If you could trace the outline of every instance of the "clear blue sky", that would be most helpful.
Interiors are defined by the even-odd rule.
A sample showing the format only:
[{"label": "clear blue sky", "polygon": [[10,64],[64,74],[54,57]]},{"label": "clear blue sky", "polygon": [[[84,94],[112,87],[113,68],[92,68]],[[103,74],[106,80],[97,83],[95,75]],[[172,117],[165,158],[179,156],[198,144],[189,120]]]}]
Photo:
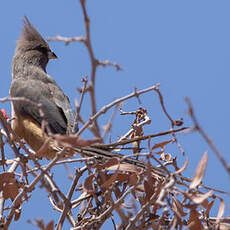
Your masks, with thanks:
[{"label": "clear blue sky", "polygon": [[[91,22],[92,41],[96,57],[102,60],[109,60],[119,63],[125,70],[118,73],[113,67],[99,68],[97,75],[97,104],[99,108],[115,99],[131,92],[135,86],[140,89],[159,83],[168,110],[175,119],[183,117],[186,125],[191,125],[190,119],[186,113],[187,107],[184,101],[185,96],[189,96],[193,103],[197,117],[200,123],[222,153],[226,160],[230,162],[230,156],[228,148],[230,124],[230,108],[229,104],[230,92],[229,88],[230,82],[230,1],[226,0],[219,1],[207,0],[199,1],[195,0],[191,1],[157,1],[149,0],[143,1],[125,0],[108,1],[104,0],[97,1],[89,0],[87,6]],[[0,97],[7,97],[11,79],[11,62],[15,47],[15,43],[20,34],[22,23],[22,18],[25,14],[32,23],[41,33],[45,37],[50,37],[59,34],[65,36],[84,36],[84,29],[82,13],[78,1],[63,1],[47,0],[33,1],[26,0],[14,1],[0,1],[0,20],[1,30],[0,45],[1,75]],[[89,75],[90,69],[88,54],[83,44],[76,43],[66,46],[61,42],[51,42],[50,46],[60,59],[49,62],[48,72],[61,86],[72,102],[79,97],[75,89],[81,85],[80,79],[84,75]],[[189,159],[189,166],[185,174],[191,177],[204,151],[209,150],[208,164],[204,183],[211,186],[229,191],[229,177],[213,153],[197,133],[187,135],[179,135],[179,140]],[[47,204],[47,193],[33,192],[30,203],[24,203],[21,218],[17,224],[17,229],[33,229],[33,227],[27,224],[25,220],[40,217],[47,221],[58,217],[50,205],[46,207],[41,206]],[[170,125],[160,109],[157,96],[152,94],[142,98],[143,106],[147,108],[152,119],[152,125],[146,129],[146,134],[167,130]],[[113,128],[112,136],[114,140],[120,135],[124,134],[130,127],[131,119],[125,121],[118,114],[117,127]],[[124,110],[135,110],[138,105],[134,100],[125,103]],[[229,198],[226,198],[226,214],[230,214]],[[181,159],[181,164],[185,160],[178,151],[171,153]],[[10,104],[1,104],[7,110],[10,114]],[[87,105],[83,110],[86,115]],[[101,120],[101,125],[105,121]]]}]

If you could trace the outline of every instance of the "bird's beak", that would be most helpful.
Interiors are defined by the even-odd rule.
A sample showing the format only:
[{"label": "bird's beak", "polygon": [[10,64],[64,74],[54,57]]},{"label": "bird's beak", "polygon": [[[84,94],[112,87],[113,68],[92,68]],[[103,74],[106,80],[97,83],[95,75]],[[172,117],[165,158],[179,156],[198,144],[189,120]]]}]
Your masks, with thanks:
[{"label": "bird's beak", "polygon": [[57,59],[58,58],[54,52],[50,51],[48,53],[48,59]]}]

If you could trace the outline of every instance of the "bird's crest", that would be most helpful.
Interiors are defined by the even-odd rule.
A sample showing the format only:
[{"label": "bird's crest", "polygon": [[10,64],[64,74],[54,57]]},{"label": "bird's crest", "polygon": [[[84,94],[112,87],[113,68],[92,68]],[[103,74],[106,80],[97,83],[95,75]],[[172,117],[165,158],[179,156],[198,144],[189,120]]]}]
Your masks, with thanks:
[{"label": "bird's crest", "polygon": [[30,42],[30,45],[34,46],[39,44],[40,45],[45,47],[49,47],[47,43],[42,37],[40,34],[30,22],[26,16],[24,16],[23,19],[23,26],[21,35],[18,41],[18,45],[19,44],[22,42]]}]

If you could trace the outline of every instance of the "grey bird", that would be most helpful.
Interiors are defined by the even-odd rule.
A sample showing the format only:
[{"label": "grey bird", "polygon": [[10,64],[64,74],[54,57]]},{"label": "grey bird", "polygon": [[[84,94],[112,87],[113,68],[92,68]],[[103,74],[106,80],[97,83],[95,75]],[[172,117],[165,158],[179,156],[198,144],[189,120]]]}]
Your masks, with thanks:
[{"label": "grey bird", "polygon": [[[14,57],[12,63],[12,81],[10,89],[10,93],[11,97],[24,97],[33,103],[29,103],[23,100],[13,101],[12,104],[12,128],[19,137],[24,139],[29,146],[36,152],[40,149],[43,144],[49,140],[49,145],[48,150],[42,153],[38,153],[38,157],[45,157],[48,159],[53,158],[56,154],[57,149],[53,140],[50,141],[47,130],[49,130],[54,134],[69,134],[72,132],[74,125],[74,115],[68,98],[57,84],[52,77],[47,74],[46,69],[49,59],[56,59],[57,57],[51,50],[48,44],[30,22],[27,17],[23,17],[23,26],[21,35],[17,43]],[[45,134],[42,128],[42,122],[43,118],[48,124],[49,129],[45,129]],[[37,104],[41,104],[44,117],[42,117],[38,107]]]},{"label": "grey bird", "polygon": [[[10,89],[10,93],[11,97],[22,97],[28,99],[31,103],[22,100],[16,100],[12,102],[12,128],[20,138],[24,138],[27,143],[36,153],[38,157],[45,157],[49,159],[53,158],[60,149],[60,145],[53,139],[49,137],[47,130],[43,131],[42,126],[42,119],[39,109],[36,105],[41,104],[45,119],[51,132],[59,137],[59,142],[65,142],[66,138],[72,142],[76,142],[76,146],[82,146],[74,148],[75,151],[84,156],[96,156],[106,158],[123,158],[124,156],[105,147],[88,147],[93,144],[101,141],[99,140],[85,140],[71,135],[67,137],[62,134],[71,134],[71,131],[76,132],[75,128],[73,112],[68,98],[54,80],[46,73],[46,69],[49,59],[56,59],[57,57],[50,49],[48,44],[33,26],[26,17],[23,18],[24,24],[21,36],[17,42],[16,49],[12,64],[12,81]],[[124,162],[134,165],[138,167],[145,168],[145,163],[134,159],[125,159]],[[164,171],[152,166],[153,171],[158,175],[165,175]],[[46,146],[46,151],[41,151],[41,146]]]}]

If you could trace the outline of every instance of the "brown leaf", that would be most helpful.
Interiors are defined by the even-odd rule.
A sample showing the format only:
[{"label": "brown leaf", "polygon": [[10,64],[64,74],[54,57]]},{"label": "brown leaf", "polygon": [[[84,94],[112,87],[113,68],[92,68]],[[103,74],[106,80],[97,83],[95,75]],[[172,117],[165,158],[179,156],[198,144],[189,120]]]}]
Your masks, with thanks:
[{"label": "brown leaf", "polygon": [[[108,170],[108,167],[109,169],[112,165],[113,167],[115,164],[117,169],[117,165],[119,164],[119,162],[118,158],[114,158],[114,157],[109,159],[103,164],[96,164],[92,166],[93,168],[102,169]],[[113,168],[112,170],[114,170]]]},{"label": "brown leaf", "polygon": [[188,158],[187,158],[183,166],[175,172],[173,173],[176,174],[180,174],[181,172],[185,170],[188,164]]},{"label": "brown leaf", "polygon": [[98,170],[98,175],[96,179],[98,184],[101,185],[106,182],[107,178],[108,177],[107,172],[106,172],[103,170]]},{"label": "brown leaf", "polygon": [[117,173],[116,175],[114,174],[112,174],[108,176],[108,180],[103,184],[100,186],[103,188],[107,188],[116,181],[121,182],[128,181],[130,177],[130,175],[126,174]]},{"label": "brown leaf", "polygon": [[153,175],[152,166],[150,162],[151,161],[148,161],[146,169],[147,176],[147,180],[151,187],[154,187],[155,185],[156,180]]},{"label": "brown leaf", "polygon": [[218,197],[220,200],[220,204],[217,216],[217,223],[221,222],[220,221],[220,218],[223,216],[225,208],[224,200],[220,197]]},{"label": "brown leaf", "polygon": [[119,199],[120,198],[122,194],[118,186],[115,186],[114,191],[114,193],[116,197],[116,199]]},{"label": "brown leaf", "polygon": [[84,188],[87,192],[89,194],[94,194],[94,191],[92,183],[94,178],[94,177],[93,173],[92,175],[90,175],[85,179],[84,184]]},{"label": "brown leaf", "polygon": [[211,196],[213,192],[211,189],[210,191],[204,194],[196,194],[191,198],[194,203],[199,204],[200,204],[210,196]]},{"label": "brown leaf", "polygon": [[208,199],[204,199],[200,204],[204,207],[207,207],[208,205]]},{"label": "brown leaf", "polygon": [[148,181],[144,180],[144,187],[146,195],[144,202],[145,203],[150,199],[154,192],[154,187],[149,184]]},{"label": "brown leaf", "polygon": [[198,212],[194,209],[195,210],[191,210],[190,215],[188,222],[187,228],[190,230],[203,230],[203,228],[201,220],[199,219],[200,215],[199,212]]},{"label": "brown leaf", "polygon": [[132,186],[136,184],[138,180],[138,177],[136,173],[132,173],[129,177],[129,185]]},{"label": "brown leaf", "polygon": [[162,151],[154,152],[154,154],[160,155],[165,152],[163,151],[165,150],[160,150]]},{"label": "brown leaf", "polygon": [[116,181],[121,182],[128,181],[130,179],[130,175],[122,173],[118,173],[117,176],[117,177]]},{"label": "brown leaf", "polygon": [[3,195],[4,199],[9,199],[7,198],[15,199],[15,198],[18,194],[18,188],[16,184],[14,183],[8,183],[10,184],[6,184],[3,188]]},{"label": "brown leaf", "polygon": [[10,179],[13,179],[15,178],[15,174],[12,172],[2,172],[4,173],[0,173],[0,185],[2,185],[4,183],[8,183],[12,180]]},{"label": "brown leaf", "polygon": [[54,228],[54,221],[50,221],[47,225],[45,229],[46,230],[53,230]]},{"label": "brown leaf", "polygon": [[18,187],[16,183],[15,176],[16,175],[12,172],[4,172],[0,174],[0,190],[4,191],[3,192],[3,195],[4,199],[8,199],[9,198],[13,199],[17,196],[18,192]]},{"label": "brown leaf", "polygon": [[152,147],[152,150],[159,148],[164,148],[164,146],[172,142],[172,140],[168,140],[168,141],[161,142],[156,144]]},{"label": "brown leaf", "polygon": [[193,178],[189,187],[190,189],[194,189],[201,183],[204,176],[205,171],[207,163],[208,154],[209,153],[205,152],[197,167],[195,174]]},{"label": "brown leaf", "polygon": [[103,188],[107,188],[113,183],[117,180],[119,167],[120,167],[120,164],[118,164],[116,170],[114,174],[112,174],[112,176],[102,185],[100,186]]},{"label": "brown leaf", "polygon": [[187,215],[187,213],[183,211],[183,205],[179,202],[181,201],[177,200],[174,196],[172,197],[173,201],[173,208],[172,209],[178,213],[179,213],[180,217],[183,217]]},{"label": "brown leaf", "polygon": [[206,208],[205,215],[205,216],[209,217],[209,213],[215,201],[216,200],[212,200],[207,206]]},{"label": "brown leaf", "polygon": [[21,215],[21,207],[19,210],[18,208],[15,212],[14,217],[14,221],[18,221]]},{"label": "brown leaf", "polygon": [[[137,166],[125,163],[121,163],[123,164],[120,164],[119,170],[122,171],[130,172],[139,173],[143,171],[143,169],[137,167]],[[118,166],[115,165],[111,166],[105,169],[108,170],[115,170],[118,168],[116,167]]]}]

